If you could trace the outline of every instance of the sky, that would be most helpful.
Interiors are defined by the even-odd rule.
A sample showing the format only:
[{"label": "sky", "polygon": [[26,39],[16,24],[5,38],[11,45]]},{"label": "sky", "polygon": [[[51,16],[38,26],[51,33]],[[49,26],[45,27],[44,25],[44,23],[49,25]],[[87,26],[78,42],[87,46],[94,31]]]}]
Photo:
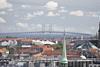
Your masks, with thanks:
[{"label": "sky", "polygon": [[[41,31],[45,25],[45,30],[48,31],[51,29],[53,30],[51,31],[63,31],[65,28],[66,32],[76,32],[83,33],[96,34],[98,30],[98,26],[100,19],[99,20],[100,12],[100,0],[0,0],[0,32],[26,32]],[[49,28],[50,27],[52,28]]]}]

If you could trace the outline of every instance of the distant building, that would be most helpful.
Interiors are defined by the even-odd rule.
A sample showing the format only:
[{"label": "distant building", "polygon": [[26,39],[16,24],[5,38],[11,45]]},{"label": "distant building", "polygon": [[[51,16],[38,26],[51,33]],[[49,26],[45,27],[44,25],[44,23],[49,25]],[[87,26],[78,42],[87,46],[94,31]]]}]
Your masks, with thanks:
[{"label": "distant building", "polygon": [[36,45],[54,45],[57,44],[48,40],[32,40],[32,43]]}]

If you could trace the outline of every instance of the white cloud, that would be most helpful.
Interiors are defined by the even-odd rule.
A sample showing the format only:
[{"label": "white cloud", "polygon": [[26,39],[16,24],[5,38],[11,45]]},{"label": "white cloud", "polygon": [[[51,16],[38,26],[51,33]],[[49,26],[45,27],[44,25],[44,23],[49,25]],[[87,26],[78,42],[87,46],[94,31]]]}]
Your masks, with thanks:
[{"label": "white cloud", "polygon": [[84,12],[80,10],[76,10],[78,11],[72,11],[68,14],[75,16],[84,16]]},{"label": "white cloud", "polygon": [[15,10],[11,8],[9,9],[7,10],[9,11],[13,11]]},{"label": "white cloud", "polygon": [[100,16],[96,13],[98,12],[88,12],[87,11],[86,16],[94,17],[98,17]]},{"label": "white cloud", "polygon": [[13,15],[16,17],[19,17],[19,15],[17,14]]},{"label": "white cloud", "polygon": [[64,29],[68,32],[76,32],[76,29],[72,27],[68,27]]},{"label": "white cloud", "polygon": [[32,15],[36,16],[40,16],[44,14],[44,12],[42,11],[37,11],[32,13],[34,14]]},{"label": "white cloud", "polygon": [[48,16],[59,16],[60,14],[59,13],[55,13],[51,11],[49,11],[47,15]]},{"label": "white cloud", "polygon": [[98,17],[100,15],[93,14],[92,17]]},{"label": "white cloud", "polygon": [[25,17],[24,18],[24,19],[29,20],[36,16],[41,16],[45,13],[42,11],[38,11],[31,13],[27,13]]},{"label": "white cloud", "polygon": [[0,14],[4,15],[5,14],[7,13],[5,11],[1,11]]},{"label": "white cloud", "polygon": [[0,0],[0,9],[2,9],[12,7],[12,4],[8,3],[7,0]]},{"label": "white cloud", "polygon": [[21,5],[22,8],[30,8],[30,5]]},{"label": "white cloud", "polygon": [[63,9],[62,9],[57,12],[64,13],[69,12],[67,10]]},{"label": "white cloud", "polygon": [[0,23],[6,23],[6,20],[1,17],[0,18]]},{"label": "white cloud", "polygon": [[30,12],[29,14],[28,12],[27,17],[33,17],[33,16]]},{"label": "white cloud", "polygon": [[29,25],[31,26],[31,31],[41,31],[42,29],[42,24],[33,24]]},{"label": "white cloud", "polygon": [[54,1],[50,1],[46,3],[45,7],[49,10],[56,10],[58,6],[58,3]]},{"label": "white cloud", "polygon": [[58,25],[54,24],[53,26],[53,30],[56,31],[64,31],[65,30],[67,32],[76,32],[77,31],[76,28],[68,26],[67,27],[65,26]]},{"label": "white cloud", "polygon": [[29,20],[33,18],[35,16],[33,14],[29,13],[28,12],[25,18],[27,20]]},{"label": "white cloud", "polygon": [[23,18],[20,19],[28,20],[32,19],[32,18],[37,16],[41,16],[45,13],[42,11],[35,11],[32,13],[27,13],[26,16],[25,14]]},{"label": "white cloud", "polygon": [[60,13],[65,13],[69,11],[64,8],[66,7],[60,7],[60,10],[57,11]]},{"label": "white cloud", "polygon": [[17,23],[16,24],[16,25],[23,28],[27,28],[28,26],[28,24],[27,23],[23,23],[19,22]]},{"label": "white cloud", "polygon": [[37,24],[37,27],[41,28],[42,26],[42,24]]},{"label": "white cloud", "polygon": [[66,8],[62,6],[59,8],[63,9]]},{"label": "white cloud", "polygon": [[98,17],[100,16],[96,13],[98,12],[87,11],[89,12],[84,11],[84,12],[81,10],[75,10],[77,11],[72,11],[68,14],[75,16],[85,16],[94,17]]}]

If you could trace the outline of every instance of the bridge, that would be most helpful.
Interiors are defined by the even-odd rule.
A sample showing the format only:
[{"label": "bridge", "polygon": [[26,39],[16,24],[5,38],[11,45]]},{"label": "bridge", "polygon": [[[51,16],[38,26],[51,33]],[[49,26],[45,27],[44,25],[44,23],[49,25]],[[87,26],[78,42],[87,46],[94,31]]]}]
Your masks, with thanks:
[{"label": "bridge", "polygon": [[35,31],[33,32],[1,32],[0,35],[5,34],[19,34],[24,33],[22,34],[27,33],[27,34],[30,33],[35,33],[33,34],[38,33],[61,33],[65,34],[63,33],[70,34],[75,34],[88,35],[92,35],[90,34],[84,33],[74,32],[70,32],[58,31]]},{"label": "bridge", "polygon": [[0,33],[0,38],[7,38],[11,37],[24,38],[33,38],[46,39],[44,38],[49,39],[56,39],[63,38],[64,33],[65,33],[67,38],[80,38],[82,36],[85,38],[89,38],[93,36],[92,34],[81,33],[75,32],[71,32],[57,31],[50,31],[52,32],[48,31],[44,31],[46,32],[40,31],[36,31],[34,32],[20,32],[6,33]]}]

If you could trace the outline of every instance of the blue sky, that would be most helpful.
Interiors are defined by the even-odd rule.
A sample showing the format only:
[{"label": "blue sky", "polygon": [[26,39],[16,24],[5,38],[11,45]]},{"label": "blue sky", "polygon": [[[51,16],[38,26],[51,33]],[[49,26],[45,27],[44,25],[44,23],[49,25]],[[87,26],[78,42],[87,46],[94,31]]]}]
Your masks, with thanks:
[{"label": "blue sky", "polygon": [[45,25],[45,30],[47,31],[49,30],[49,26],[52,25],[53,30],[56,31],[63,31],[64,29],[64,27],[67,32],[75,32],[88,33],[95,34],[97,32],[98,28],[100,12],[100,0],[0,0],[0,32],[25,32],[40,31],[42,30],[42,26]]}]

